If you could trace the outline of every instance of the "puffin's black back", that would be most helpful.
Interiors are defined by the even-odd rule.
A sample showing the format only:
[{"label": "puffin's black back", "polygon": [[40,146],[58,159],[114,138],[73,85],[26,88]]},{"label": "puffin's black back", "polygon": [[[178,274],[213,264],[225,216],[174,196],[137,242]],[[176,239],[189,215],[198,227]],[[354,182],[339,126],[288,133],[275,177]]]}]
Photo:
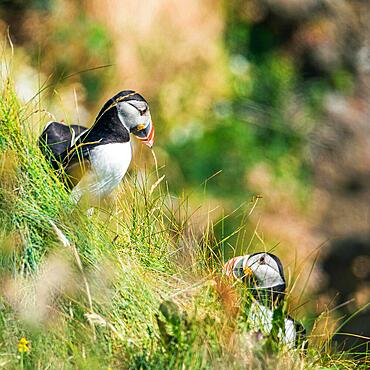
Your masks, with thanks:
[{"label": "puffin's black back", "polygon": [[71,145],[72,139],[75,138],[88,129],[82,126],[76,125],[69,125],[69,126],[59,122],[50,122],[46,127],[42,133],[39,138],[39,146],[42,152],[47,159],[49,159],[54,168],[58,168],[58,163],[61,163],[62,159],[61,156]]}]

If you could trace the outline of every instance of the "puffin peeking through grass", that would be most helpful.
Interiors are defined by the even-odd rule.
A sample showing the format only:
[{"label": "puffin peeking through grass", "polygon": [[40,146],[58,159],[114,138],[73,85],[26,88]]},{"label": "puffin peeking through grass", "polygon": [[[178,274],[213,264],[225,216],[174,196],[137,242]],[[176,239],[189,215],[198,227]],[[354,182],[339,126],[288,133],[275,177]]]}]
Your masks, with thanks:
[{"label": "puffin peeking through grass", "polygon": [[131,90],[124,90],[115,95],[104,104],[93,124],[90,128],[77,125],[68,125],[58,122],[49,122],[44,129],[39,139],[39,145],[42,152],[55,170],[63,169],[67,177],[67,185],[73,189],[71,196],[76,204],[81,198],[86,196],[95,203],[106,197],[118,186],[125,174],[131,161],[132,153],[130,139],[130,132],[134,135],[144,144],[151,148],[154,142],[154,129],[147,101],[139,94]]},{"label": "puffin peeking through grass", "polygon": [[279,258],[271,253],[261,252],[233,258],[226,263],[224,267],[224,273],[228,276],[244,282],[248,287],[254,297],[259,301],[263,302],[267,305],[273,306],[280,303],[284,299],[285,293],[286,285],[283,267]]},{"label": "puffin peeking through grass", "polygon": [[236,279],[244,283],[252,294],[254,299],[249,308],[248,318],[248,322],[252,330],[259,333],[264,337],[268,337],[289,347],[305,346],[305,340],[306,332],[302,324],[292,318],[284,313],[284,303],[286,284],[283,267],[279,258],[271,253],[261,252],[232,258],[224,266],[223,271],[226,276]]}]

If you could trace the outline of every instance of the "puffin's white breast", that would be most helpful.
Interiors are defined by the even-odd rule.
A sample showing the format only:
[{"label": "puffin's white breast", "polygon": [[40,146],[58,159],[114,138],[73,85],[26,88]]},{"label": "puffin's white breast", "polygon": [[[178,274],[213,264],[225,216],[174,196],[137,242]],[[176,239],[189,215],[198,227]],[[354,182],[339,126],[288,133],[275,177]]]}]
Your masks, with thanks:
[{"label": "puffin's white breast", "polygon": [[90,151],[90,160],[91,166],[89,171],[87,171],[78,184],[73,188],[71,196],[74,202],[77,203],[84,195],[88,195],[92,201],[100,201],[101,198],[108,195],[118,186],[125,174],[129,166],[132,154],[130,141],[126,143],[114,143],[101,145],[97,146]]},{"label": "puffin's white breast", "polygon": [[96,184],[90,184],[90,191],[94,192],[98,192],[101,197],[107,195],[117,187],[124,176],[130,164],[132,155],[131,146],[130,142],[125,143],[114,143],[96,146],[91,152],[91,170],[95,176]]},{"label": "puffin's white breast", "polygon": [[[273,325],[273,310],[253,301],[251,306],[248,318],[248,321],[251,326],[251,329],[255,331],[261,331],[265,336],[269,336],[271,332]],[[290,347],[294,347],[295,343],[296,336],[296,332],[293,319],[288,318],[284,318],[284,328],[279,328],[278,336],[282,343]]]},{"label": "puffin's white breast", "polygon": [[92,170],[100,177],[113,176],[122,178],[127,170],[131,160],[132,155],[131,152],[131,146],[130,141],[126,143],[114,143],[96,146],[90,153],[91,159]]}]

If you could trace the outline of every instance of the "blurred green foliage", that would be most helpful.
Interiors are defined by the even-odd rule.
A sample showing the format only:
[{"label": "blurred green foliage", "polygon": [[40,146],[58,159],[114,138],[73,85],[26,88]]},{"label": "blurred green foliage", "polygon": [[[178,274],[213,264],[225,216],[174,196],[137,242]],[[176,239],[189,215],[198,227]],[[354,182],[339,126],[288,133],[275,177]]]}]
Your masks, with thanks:
[{"label": "blurred green foliage", "polygon": [[[247,22],[238,17],[237,8],[230,11],[225,34],[225,46],[229,55],[231,75],[230,82],[233,92],[227,101],[215,103],[213,111],[209,113],[203,129],[193,128],[199,131],[184,140],[171,142],[166,147],[171,157],[176,158],[187,184],[192,186],[201,184],[208,178],[222,170],[222,173],[209,182],[208,189],[220,196],[239,200],[253,193],[253,189],[249,189],[246,183],[246,173],[256,164],[266,162],[273,170],[277,177],[287,176],[285,169],[289,167],[289,180],[298,179],[303,187],[307,185],[309,171],[304,159],[303,153],[306,142],[306,131],[299,129],[300,122],[296,122],[296,118],[288,113],[297,94],[308,91],[313,97],[319,93],[316,88],[304,89],[299,73],[291,56],[279,49],[282,40],[267,29]],[[308,98],[304,103],[307,114],[305,120],[309,120],[308,114],[312,112],[311,102]]]},{"label": "blurred green foliage", "polygon": [[16,47],[22,46],[26,52],[31,66],[45,75],[47,80],[42,87],[49,87],[43,91],[51,99],[56,90],[77,81],[82,84],[83,92],[85,93],[84,100],[90,106],[96,103],[101,97],[101,93],[109,84],[109,71],[103,68],[95,71],[96,67],[108,66],[112,64],[114,56],[114,47],[112,38],[105,26],[94,19],[87,13],[83,2],[62,2],[51,0],[40,0],[24,1],[20,0],[13,2],[6,1],[0,4],[0,16],[9,26],[9,32]]}]

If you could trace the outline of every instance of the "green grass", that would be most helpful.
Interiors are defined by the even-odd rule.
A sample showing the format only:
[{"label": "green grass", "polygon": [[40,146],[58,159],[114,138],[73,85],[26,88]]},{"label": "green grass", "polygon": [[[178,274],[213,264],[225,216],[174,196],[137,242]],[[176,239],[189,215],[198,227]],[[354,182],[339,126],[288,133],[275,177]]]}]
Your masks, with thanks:
[{"label": "green grass", "polygon": [[[158,369],[162,368],[179,369],[243,369],[309,369],[366,367],[366,363],[356,362],[345,354],[330,354],[330,341],[309,343],[309,350],[288,350],[277,344],[268,350],[264,344],[255,342],[246,325],[243,310],[244,300],[237,297],[248,297],[242,286],[232,289],[221,280],[220,273],[223,262],[217,252],[222,241],[215,240],[212,224],[208,225],[201,235],[192,229],[186,199],[173,198],[155,170],[140,177],[134,174],[126,177],[115,200],[95,211],[92,217],[87,217],[85,211],[77,208],[70,202],[68,193],[56,173],[52,171],[44,160],[37,146],[37,138],[43,117],[41,113],[33,114],[34,106],[20,104],[15,94],[12,82],[8,80],[4,84],[0,99],[0,235],[1,239],[0,256],[0,367],[11,369],[116,369],[127,368]],[[29,352],[19,352],[17,345],[23,336],[30,342]],[[160,310],[161,302],[171,301]]]}]

